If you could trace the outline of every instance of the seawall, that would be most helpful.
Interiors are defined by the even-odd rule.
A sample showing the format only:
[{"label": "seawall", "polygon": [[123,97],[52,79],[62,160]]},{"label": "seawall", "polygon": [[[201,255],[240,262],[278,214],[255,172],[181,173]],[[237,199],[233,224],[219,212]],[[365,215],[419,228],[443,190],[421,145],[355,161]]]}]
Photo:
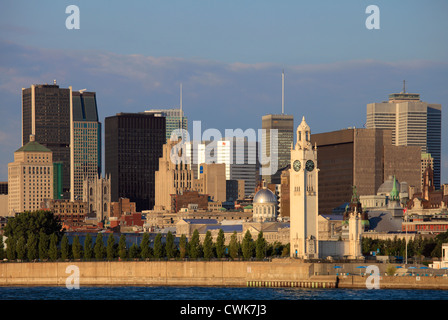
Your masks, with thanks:
[{"label": "seawall", "polygon": [[[368,276],[354,273],[338,273],[332,264],[304,263],[299,260],[279,259],[268,262],[244,261],[119,261],[89,262],[83,261],[61,262],[48,262],[0,263],[0,286],[63,286],[76,275],[71,267],[76,266],[79,271],[79,286],[218,286],[283,287],[326,288],[366,288],[366,283],[370,281]],[[379,285],[381,289],[448,289],[448,276],[384,276],[383,267],[380,263],[380,270]],[[357,271],[355,264],[345,264],[342,268],[346,270],[352,269]]]},{"label": "seawall", "polygon": [[126,285],[183,286],[273,286],[307,286],[311,279],[317,285],[328,287],[334,286],[336,282],[336,276],[313,276],[313,264],[287,260],[275,262],[227,261],[139,261],[87,262],[83,261],[75,262],[37,262],[15,263],[0,263],[0,286],[65,286],[67,278],[75,274],[69,267],[76,266],[79,271],[79,285],[109,285],[113,286]]}]

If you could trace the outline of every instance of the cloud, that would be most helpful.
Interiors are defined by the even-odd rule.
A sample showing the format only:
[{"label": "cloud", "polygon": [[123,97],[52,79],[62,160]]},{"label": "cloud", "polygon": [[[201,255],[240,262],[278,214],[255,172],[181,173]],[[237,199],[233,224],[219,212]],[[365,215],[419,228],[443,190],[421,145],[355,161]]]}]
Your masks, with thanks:
[{"label": "cloud", "polygon": [[[401,91],[403,79],[407,81],[409,91],[421,93],[424,100],[448,106],[448,94],[444,87],[448,79],[448,63],[419,60],[398,62],[370,60],[344,61],[325,64],[284,65],[272,63],[256,63],[252,64],[239,62],[227,63],[203,59],[188,59],[173,57],[153,57],[136,54],[128,55],[103,51],[42,49],[0,40],[0,129],[13,121],[16,125],[0,132],[20,137],[21,99],[21,88],[40,83],[51,83],[55,78],[61,87],[72,86],[74,90],[86,88],[97,93],[100,119],[118,112],[139,112],[152,107],[179,107],[179,84],[183,83],[183,107],[189,118],[191,124],[193,120],[201,120],[207,128],[215,127],[224,132],[224,128],[261,128],[261,118],[264,114],[281,112],[281,71],[285,69],[285,113],[293,114],[297,122],[305,115],[314,132],[325,132],[351,126],[362,127],[365,121],[366,103],[385,101],[389,93]],[[0,138],[0,147],[8,156],[0,156],[0,166],[4,168],[17,146],[8,145],[9,138]],[[5,171],[1,170],[0,180],[5,179]],[[447,126],[443,126],[443,136],[447,136]],[[446,123],[446,112],[443,116],[442,123]],[[444,158],[447,148],[443,146]]]}]

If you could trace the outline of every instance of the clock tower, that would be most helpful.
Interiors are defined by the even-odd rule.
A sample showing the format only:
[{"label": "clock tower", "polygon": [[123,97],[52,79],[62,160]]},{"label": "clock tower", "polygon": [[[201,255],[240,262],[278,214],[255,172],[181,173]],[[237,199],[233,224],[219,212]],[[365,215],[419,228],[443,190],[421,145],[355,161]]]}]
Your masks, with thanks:
[{"label": "clock tower", "polygon": [[301,124],[297,127],[297,140],[294,148],[291,147],[290,189],[290,256],[306,259],[313,258],[318,258],[318,174],[319,170],[317,167],[317,147],[311,146],[311,133],[310,128],[303,117]]}]

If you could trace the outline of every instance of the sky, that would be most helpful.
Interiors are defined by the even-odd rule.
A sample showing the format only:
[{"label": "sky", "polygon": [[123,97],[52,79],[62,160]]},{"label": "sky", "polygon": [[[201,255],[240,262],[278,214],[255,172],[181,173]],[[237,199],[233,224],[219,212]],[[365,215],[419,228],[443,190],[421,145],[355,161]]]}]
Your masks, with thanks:
[{"label": "sky", "polygon": [[[7,166],[21,143],[21,89],[36,84],[57,82],[62,88],[85,89],[96,92],[100,119],[104,124],[104,118],[120,112],[139,112],[153,108],[179,108],[180,83],[183,89],[182,104],[191,128],[193,121],[201,121],[201,129],[216,128],[224,134],[225,129],[260,129],[262,115],[281,112],[282,90],[281,73],[285,71],[285,113],[294,115],[296,127],[304,115],[313,133],[327,132],[349,127],[363,127],[366,120],[366,104],[388,100],[388,94],[402,91],[403,80],[406,80],[406,91],[420,93],[423,101],[442,104],[442,183],[448,183],[447,115],[445,109],[448,105],[448,2],[444,0],[420,1],[413,0],[271,1],[196,0],[134,1],[99,0],[93,1],[59,1],[1,0],[0,8],[0,181],[7,181]],[[79,8],[80,29],[67,29],[66,22],[70,15],[65,9],[72,4]],[[366,21],[372,13],[365,10],[371,4],[379,8],[379,29],[367,29]]]}]

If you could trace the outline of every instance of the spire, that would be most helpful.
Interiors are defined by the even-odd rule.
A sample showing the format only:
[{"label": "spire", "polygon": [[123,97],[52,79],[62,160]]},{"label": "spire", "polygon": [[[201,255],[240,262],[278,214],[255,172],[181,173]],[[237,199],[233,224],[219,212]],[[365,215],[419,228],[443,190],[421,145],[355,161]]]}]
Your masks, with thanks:
[{"label": "spire", "polygon": [[392,201],[396,201],[399,200],[399,192],[397,188],[395,175],[393,178],[393,187],[390,193],[390,198]]}]

